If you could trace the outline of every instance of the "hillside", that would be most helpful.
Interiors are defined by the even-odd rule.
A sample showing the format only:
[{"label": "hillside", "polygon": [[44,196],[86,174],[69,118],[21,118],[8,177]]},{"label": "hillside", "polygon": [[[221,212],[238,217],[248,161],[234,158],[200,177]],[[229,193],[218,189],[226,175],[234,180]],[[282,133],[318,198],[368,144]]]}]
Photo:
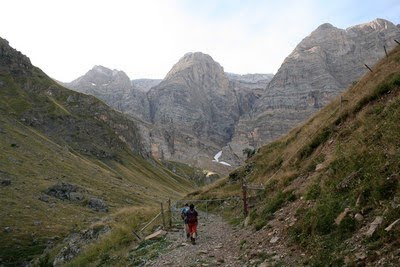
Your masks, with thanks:
[{"label": "hillside", "polygon": [[[400,263],[398,251],[400,228],[400,187],[399,183],[400,161],[400,138],[399,134],[400,108],[400,49],[398,45],[388,56],[372,67],[374,73],[368,73],[301,126],[297,127],[281,138],[259,149],[255,155],[242,167],[234,171],[225,179],[192,194],[197,198],[218,198],[241,194],[241,182],[256,184],[264,183],[265,189],[261,195],[251,197],[250,222],[250,233],[243,235],[236,233],[244,257],[255,262],[265,261],[269,264],[325,266],[341,266],[345,264],[351,266],[394,266]],[[242,211],[238,209],[229,216],[237,216]]]},{"label": "hillside", "polygon": [[136,123],[120,113],[115,111],[96,98],[69,90],[56,83],[39,69],[31,65],[29,58],[9,46],[7,41],[0,38],[0,207],[0,265],[19,265],[42,253],[45,249],[53,247],[71,232],[77,232],[125,207],[145,209],[158,206],[159,201],[171,197],[179,197],[193,188],[193,183],[187,179],[176,175],[150,156],[144,145]]}]

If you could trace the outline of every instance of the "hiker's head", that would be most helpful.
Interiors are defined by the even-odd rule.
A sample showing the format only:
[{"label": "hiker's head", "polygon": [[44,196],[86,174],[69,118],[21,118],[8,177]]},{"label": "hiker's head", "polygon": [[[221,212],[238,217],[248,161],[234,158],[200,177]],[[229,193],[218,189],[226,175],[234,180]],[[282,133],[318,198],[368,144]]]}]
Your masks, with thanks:
[{"label": "hiker's head", "polygon": [[194,208],[194,204],[190,204],[190,206],[189,206],[192,211]]},{"label": "hiker's head", "polygon": [[184,206],[186,207],[189,206],[188,202],[187,204],[186,202]]}]

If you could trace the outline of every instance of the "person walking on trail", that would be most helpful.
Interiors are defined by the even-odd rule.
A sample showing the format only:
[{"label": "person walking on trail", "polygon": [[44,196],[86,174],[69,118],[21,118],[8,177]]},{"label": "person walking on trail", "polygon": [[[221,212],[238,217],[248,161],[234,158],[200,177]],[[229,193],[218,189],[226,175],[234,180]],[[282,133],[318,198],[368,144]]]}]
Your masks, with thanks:
[{"label": "person walking on trail", "polygon": [[181,218],[183,219],[184,223],[184,227],[187,239],[191,238],[190,237],[190,235],[188,225],[187,216],[186,214],[189,209],[189,205],[187,202],[181,210]]},{"label": "person walking on trail", "polygon": [[187,217],[189,231],[192,244],[195,244],[196,242],[197,229],[198,221],[198,214],[196,210],[194,209],[194,205],[192,204],[191,203],[189,209],[186,213],[186,217]]}]

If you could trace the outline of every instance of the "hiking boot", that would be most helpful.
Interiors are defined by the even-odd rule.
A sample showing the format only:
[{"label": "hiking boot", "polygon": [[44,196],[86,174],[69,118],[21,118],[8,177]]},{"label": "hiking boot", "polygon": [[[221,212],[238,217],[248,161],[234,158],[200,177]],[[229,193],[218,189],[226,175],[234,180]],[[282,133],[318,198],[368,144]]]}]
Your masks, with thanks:
[{"label": "hiking boot", "polygon": [[186,235],[188,240],[190,238],[190,234],[188,233]]},{"label": "hiking boot", "polygon": [[191,237],[191,242],[194,246],[196,244],[195,239],[196,238]]}]

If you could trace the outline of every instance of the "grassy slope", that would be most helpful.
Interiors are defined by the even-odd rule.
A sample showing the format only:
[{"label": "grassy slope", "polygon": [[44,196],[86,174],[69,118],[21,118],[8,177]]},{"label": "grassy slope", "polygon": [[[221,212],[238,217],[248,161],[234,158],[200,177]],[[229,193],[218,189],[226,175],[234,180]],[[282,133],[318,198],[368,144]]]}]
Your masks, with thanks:
[{"label": "grassy slope", "polygon": [[[174,174],[157,161],[141,156],[140,138],[135,131],[133,123],[94,98],[65,89],[54,82],[38,69],[30,66],[20,69],[19,65],[11,61],[9,69],[7,58],[0,64],[0,179],[11,179],[11,186],[0,187],[0,259],[7,264],[15,263],[27,260],[41,253],[49,240],[60,239],[69,233],[83,228],[107,214],[94,212],[81,203],[76,203],[50,198],[50,203],[41,202],[38,198],[47,188],[59,182],[66,182],[78,185],[86,190],[86,194],[106,200],[112,213],[125,206],[148,207],[158,206],[158,201],[171,197],[179,197],[193,188],[192,182]],[[6,56],[11,55],[11,60],[15,51],[6,46]],[[11,234],[2,230],[6,227],[11,227]],[[132,130],[123,132],[124,127]]]},{"label": "grassy slope", "polygon": [[[382,230],[400,216],[400,188],[399,183],[400,161],[400,47],[397,47],[388,57],[375,64],[373,73],[368,73],[341,95],[344,100],[341,106],[339,97],[326,106],[315,116],[280,139],[261,148],[252,159],[225,179],[196,193],[201,198],[210,198],[240,194],[240,178],[252,183],[262,183],[266,185],[266,189],[261,200],[264,204],[253,210],[251,216],[256,229],[261,228],[274,218],[274,212],[281,208],[297,207],[297,222],[286,230],[287,237],[309,254],[308,264],[314,265],[343,264],[345,258],[350,261],[355,260],[353,249],[357,243],[368,252],[366,262],[375,262],[383,257],[387,257],[388,262],[392,264],[397,260],[389,258],[399,246],[399,227],[395,227],[389,234]],[[366,238],[362,235],[376,216],[383,216],[383,223],[371,238]],[[335,225],[334,221],[345,208],[350,208],[350,215],[346,216],[340,225]],[[361,213],[364,217],[363,222],[357,222],[354,218],[355,213]],[[317,164],[321,169],[316,171]],[[374,251],[379,250],[380,256]]]}]

